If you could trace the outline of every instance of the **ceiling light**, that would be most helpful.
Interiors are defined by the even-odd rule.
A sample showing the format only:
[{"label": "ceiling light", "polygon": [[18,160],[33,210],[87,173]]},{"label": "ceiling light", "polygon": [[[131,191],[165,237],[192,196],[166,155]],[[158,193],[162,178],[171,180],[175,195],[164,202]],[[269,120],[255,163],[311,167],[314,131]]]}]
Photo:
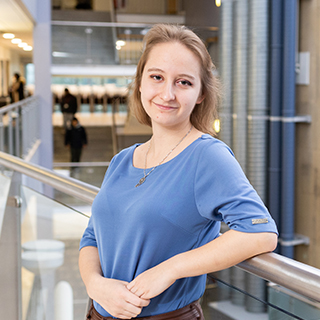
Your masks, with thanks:
[{"label": "ceiling light", "polygon": [[116,46],[120,46],[121,47],[125,45],[127,43],[125,41],[121,40],[117,40],[116,42]]},{"label": "ceiling light", "polygon": [[18,47],[22,48],[28,46],[28,44],[24,42],[22,42],[18,44]]},{"label": "ceiling light", "polygon": [[27,51],[32,51],[33,47],[31,46],[26,46],[22,48],[24,49],[22,50]]},{"label": "ceiling light", "polygon": [[11,43],[16,44],[18,44],[22,42],[22,40],[18,38],[15,38],[11,40]]},{"label": "ceiling light", "polygon": [[217,7],[220,7],[221,5],[221,0],[215,0],[215,3]]},{"label": "ceiling light", "polygon": [[16,36],[14,34],[10,33],[4,33],[3,36],[3,38],[8,39],[12,39]]}]

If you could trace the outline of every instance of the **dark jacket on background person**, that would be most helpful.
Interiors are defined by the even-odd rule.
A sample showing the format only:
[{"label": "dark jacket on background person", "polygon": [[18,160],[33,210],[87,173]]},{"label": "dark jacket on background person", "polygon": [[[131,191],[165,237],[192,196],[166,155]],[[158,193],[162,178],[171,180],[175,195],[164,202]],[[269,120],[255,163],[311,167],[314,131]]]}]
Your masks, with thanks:
[{"label": "dark jacket on background person", "polygon": [[12,102],[16,102],[20,101],[25,98],[24,93],[25,80],[19,73],[15,73],[14,76],[14,80],[12,86],[10,90],[12,101]]},{"label": "dark jacket on background person", "polygon": [[65,89],[65,94],[62,99],[61,104],[61,112],[64,113],[64,112],[69,113],[75,114],[77,112],[77,108],[78,106],[76,97],[69,92],[68,89]]},{"label": "dark jacket on background person", "polygon": [[87,144],[87,137],[85,129],[78,123],[76,126],[72,126],[71,128],[66,131],[65,138],[65,146],[70,145],[71,148],[77,148],[81,149],[83,146]]}]

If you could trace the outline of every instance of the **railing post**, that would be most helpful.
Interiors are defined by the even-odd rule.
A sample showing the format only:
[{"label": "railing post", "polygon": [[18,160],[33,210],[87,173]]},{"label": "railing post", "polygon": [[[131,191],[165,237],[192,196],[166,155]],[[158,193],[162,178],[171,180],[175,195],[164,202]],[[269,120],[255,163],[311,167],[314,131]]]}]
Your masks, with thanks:
[{"label": "railing post", "polygon": [[12,111],[11,109],[8,113],[8,153],[13,155],[13,134],[12,117]]},{"label": "railing post", "polygon": [[26,107],[24,108],[22,108],[21,113],[22,119],[21,123],[22,139],[22,156],[26,156],[28,148],[27,149],[28,143],[28,139],[27,137],[28,133],[28,129],[27,116]]},{"label": "railing post", "polygon": [[119,108],[117,104],[119,103],[117,101],[114,97],[112,100],[112,129],[112,136],[113,152],[114,156],[118,151],[118,144],[117,137],[116,120],[116,115],[115,115],[117,108]]},{"label": "railing post", "polygon": [[11,179],[11,183],[9,191],[5,210],[2,221],[0,221],[0,284],[0,306],[1,314],[9,319],[20,320],[22,319],[21,277],[21,209],[20,211],[21,203],[20,192],[21,178],[21,174],[17,172],[14,172]]},{"label": "railing post", "polygon": [[0,114],[0,151],[4,151],[4,129],[3,116],[4,115]]},{"label": "railing post", "polygon": [[17,107],[15,110],[16,115],[15,118],[15,154],[16,156],[20,157],[20,107]]}]

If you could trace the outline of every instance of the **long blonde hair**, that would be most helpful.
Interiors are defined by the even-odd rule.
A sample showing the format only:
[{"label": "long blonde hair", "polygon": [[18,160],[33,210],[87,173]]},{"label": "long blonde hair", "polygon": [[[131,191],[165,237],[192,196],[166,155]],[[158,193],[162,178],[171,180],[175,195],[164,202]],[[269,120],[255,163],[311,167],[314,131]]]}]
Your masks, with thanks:
[{"label": "long blonde hair", "polygon": [[205,98],[201,103],[196,105],[191,113],[190,120],[194,127],[199,130],[206,133],[213,134],[213,130],[212,126],[216,116],[217,107],[221,95],[220,82],[217,77],[213,74],[215,67],[212,62],[211,58],[204,44],[201,40],[194,32],[183,26],[179,26],[162,24],[157,24],[152,27],[145,36],[144,41],[144,47],[142,55],[137,66],[136,74],[130,87],[129,105],[132,112],[140,123],[151,126],[151,119],[145,111],[141,102],[140,86],[143,72],[151,50],[157,44],[172,42],[177,42],[183,45],[197,56],[199,60],[201,69],[200,75],[201,77],[201,86],[202,94]]}]

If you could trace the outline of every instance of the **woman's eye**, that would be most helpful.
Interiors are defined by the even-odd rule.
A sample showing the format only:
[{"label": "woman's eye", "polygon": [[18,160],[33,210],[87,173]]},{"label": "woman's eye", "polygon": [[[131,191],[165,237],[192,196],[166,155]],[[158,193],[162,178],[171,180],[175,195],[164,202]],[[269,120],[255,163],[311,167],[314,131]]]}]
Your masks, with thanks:
[{"label": "woman's eye", "polygon": [[186,80],[179,80],[178,82],[182,84],[184,86],[192,86],[191,82],[190,82]]},{"label": "woman's eye", "polygon": [[151,78],[158,81],[162,79],[162,77],[158,75],[152,75]]}]

